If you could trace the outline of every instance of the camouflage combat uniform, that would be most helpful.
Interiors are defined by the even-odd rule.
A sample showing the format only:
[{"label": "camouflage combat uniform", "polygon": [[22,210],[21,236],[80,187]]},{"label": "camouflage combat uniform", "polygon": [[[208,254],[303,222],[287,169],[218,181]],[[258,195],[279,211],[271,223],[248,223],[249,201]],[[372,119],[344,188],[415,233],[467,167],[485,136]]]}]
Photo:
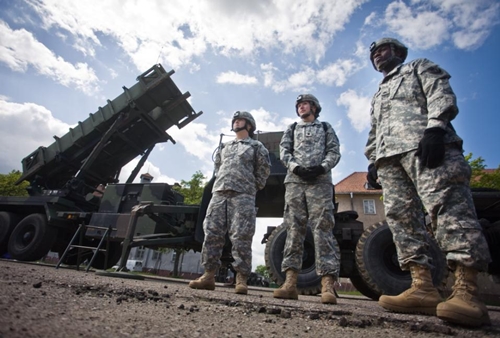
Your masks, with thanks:
[{"label": "camouflage combat uniform", "polygon": [[[393,235],[401,268],[406,270],[410,261],[425,266],[431,266],[430,257],[427,253],[426,231],[424,226],[423,207],[427,210],[431,218],[434,234],[451,267],[454,268],[455,262],[482,271],[486,270],[490,259],[488,248],[476,216],[469,185],[471,174],[470,167],[463,157],[462,140],[456,133],[450,122],[458,113],[455,96],[449,82],[450,75],[438,66],[427,59],[418,59],[406,64],[400,65],[387,74],[380,84],[378,92],[374,95],[371,105],[371,127],[365,152],[370,163],[375,163],[383,189],[383,195],[386,218]],[[446,130],[445,139],[446,149],[443,164],[436,168],[430,169],[422,165],[415,153],[426,128],[440,127]]]},{"label": "camouflage combat uniform", "polygon": [[255,232],[256,211],[255,206],[256,191],[263,189],[270,172],[270,163],[268,150],[259,142],[248,137],[242,140],[235,140],[225,143],[215,155],[215,173],[216,177],[212,191],[213,195],[208,207],[207,213],[203,225],[205,236],[202,251],[202,264],[206,270],[217,270],[220,265],[220,258],[225,241],[225,236],[228,232],[232,245],[232,255],[234,259],[233,267],[238,272],[246,276],[250,275],[252,259],[251,250],[252,239]]},{"label": "camouflage combat uniform", "polygon": [[[311,225],[315,246],[316,271],[319,276],[332,275],[338,278],[340,266],[340,254],[336,240],[333,235],[334,219],[333,188],[331,170],[340,161],[339,142],[337,136],[331,125],[325,122],[327,128],[325,133],[323,124],[316,119],[314,122],[307,123],[300,120],[296,125],[293,135],[291,125],[287,128],[280,143],[280,159],[288,170],[285,179],[286,192],[285,197],[284,223],[287,228],[287,237],[284,250],[284,258],[282,264],[282,272],[291,269],[299,272],[302,266],[303,244],[306,235],[307,225]],[[307,181],[293,173],[294,168],[298,166],[309,167],[320,165],[324,167],[325,173],[311,181]]]}]

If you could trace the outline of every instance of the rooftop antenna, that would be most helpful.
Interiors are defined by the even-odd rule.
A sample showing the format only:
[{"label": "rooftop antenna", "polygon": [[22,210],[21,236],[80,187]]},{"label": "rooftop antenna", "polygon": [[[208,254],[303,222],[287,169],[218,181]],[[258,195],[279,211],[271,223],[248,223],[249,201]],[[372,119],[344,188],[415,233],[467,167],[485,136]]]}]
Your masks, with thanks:
[{"label": "rooftop antenna", "polygon": [[157,59],[156,64],[158,64],[160,58],[164,45],[165,44],[163,44],[160,49]]}]

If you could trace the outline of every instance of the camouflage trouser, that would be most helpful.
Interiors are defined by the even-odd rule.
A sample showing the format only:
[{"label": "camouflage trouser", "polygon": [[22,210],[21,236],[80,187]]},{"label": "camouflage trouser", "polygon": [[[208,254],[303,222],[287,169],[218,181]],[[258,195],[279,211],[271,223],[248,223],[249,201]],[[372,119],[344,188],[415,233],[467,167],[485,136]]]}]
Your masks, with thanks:
[{"label": "camouflage trouser", "polygon": [[490,261],[488,246],[477,218],[469,186],[471,171],[460,150],[453,146],[447,146],[443,164],[437,168],[431,169],[420,166],[418,158],[414,156],[415,151],[382,159],[377,162],[378,175],[383,186],[383,195],[386,218],[395,242],[401,268],[406,270],[410,262],[424,265],[433,266],[427,251],[428,245],[425,238],[429,235],[425,228],[424,217],[424,208],[428,212],[432,222],[432,230],[437,241],[446,256],[449,265],[453,270],[456,263],[485,272]]},{"label": "camouflage trouser", "polygon": [[217,270],[220,266],[220,259],[225,242],[226,233],[228,233],[232,244],[232,255],[234,259],[233,266],[237,272],[249,276],[252,266],[252,241],[255,231],[256,212],[255,205],[255,196],[246,194],[230,191],[228,192],[215,192],[209,204],[206,216],[203,225],[205,236],[201,254],[202,254],[202,264],[206,270]]},{"label": "camouflage trouser", "polygon": [[333,234],[334,221],[333,188],[331,184],[308,184],[286,183],[284,221],[287,230],[287,236],[284,251],[284,258],[282,264],[282,271],[292,269],[300,272],[302,265],[304,243],[308,222],[311,227],[313,235],[315,250],[316,273],[320,276],[328,275],[332,275],[338,278],[340,269],[340,253],[337,249],[336,240]]}]

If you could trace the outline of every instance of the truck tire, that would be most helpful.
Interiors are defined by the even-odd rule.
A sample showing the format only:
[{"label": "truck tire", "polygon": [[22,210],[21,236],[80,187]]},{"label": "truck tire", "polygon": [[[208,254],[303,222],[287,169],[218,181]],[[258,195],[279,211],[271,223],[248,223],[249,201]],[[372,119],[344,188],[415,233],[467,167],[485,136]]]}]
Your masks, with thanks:
[{"label": "truck tire", "polygon": [[[321,292],[321,277],[316,274],[315,265],[315,253],[313,236],[310,227],[308,227],[305,240],[304,241],[304,247],[302,268],[298,275],[297,286],[299,293],[303,295],[315,295]],[[270,275],[271,280],[280,285],[284,283],[286,276],[285,272],[281,272],[281,264],[283,260],[283,254],[287,233],[286,229],[284,225],[280,225],[270,235],[266,244],[265,257],[266,265]]]},{"label": "truck tire", "polygon": [[358,275],[354,275],[350,277],[349,278],[351,282],[351,283],[356,289],[358,291],[363,295],[374,300],[378,300],[379,296],[380,298],[380,293],[376,290],[373,289],[370,285],[366,283],[363,277],[359,274]]},{"label": "truck tire", "polygon": [[488,267],[488,273],[500,279],[500,220],[492,223],[488,220],[484,219],[480,219],[479,221],[482,227],[485,238],[488,244],[490,255],[492,260]]},{"label": "truck tire", "polygon": [[[365,283],[374,293],[371,298],[377,300],[380,295],[397,295],[409,288],[412,282],[410,272],[401,270],[391,232],[386,222],[385,221],[374,224],[366,229],[359,240],[356,249],[356,264],[360,275]],[[433,264],[435,268],[431,270],[434,285],[441,291],[445,283],[448,273],[445,257],[434,238],[429,236],[430,247],[429,252],[433,260]]]},{"label": "truck tire", "polygon": [[20,221],[13,230],[8,243],[8,250],[12,258],[22,261],[35,261],[41,259],[48,254],[57,237],[57,228],[56,228],[48,224],[45,214],[35,213],[27,216]]},{"label": "truck tire", "polygon": [[0,257],[8,251],[8,242],[11,234],[13,230],[18,223],[20,221],[21,217],[15,213],[2,211],[0,214]]}]

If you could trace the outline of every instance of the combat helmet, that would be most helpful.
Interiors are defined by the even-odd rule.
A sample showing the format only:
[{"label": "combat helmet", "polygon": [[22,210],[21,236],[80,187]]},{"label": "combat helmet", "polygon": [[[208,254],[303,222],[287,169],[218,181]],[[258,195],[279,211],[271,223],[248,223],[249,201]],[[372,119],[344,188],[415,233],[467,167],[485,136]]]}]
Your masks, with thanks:
[{"label": "combat helmet", "polygon": [[233,117],[231,123],[231,129],[236,119],[245,119],[250,125],[249,135],[252,137],[256,129],[256,124],[255,120],[252,115],[248,112],[244,111],[236,111],[233,115]]},{"label": "combat helmet", "polygon": [[375,66],[373,60],[373,55],[374,53],[380,46],[388,44],[394,49],[392,50],[398,50],[402,52],[402,56],[400,58],[403,62],[405,61],[408,54],[408,48],[402,43],[398,40],[394,38],[389,38],[385,37],[371,43],[369,48],[370,54],[370,59],[373,67],[378,71],[378,70]]},{"label": "combat helmet", "polygon": [[295,105],[297,115],[300,117],[300,116],[298,112],[298,104],[302,102],[307,101],[316,107],[315,116],[317,118],[322,109],[320,104],[318,100],[314,95],[310,94],[301,94],[297,97]]}]

